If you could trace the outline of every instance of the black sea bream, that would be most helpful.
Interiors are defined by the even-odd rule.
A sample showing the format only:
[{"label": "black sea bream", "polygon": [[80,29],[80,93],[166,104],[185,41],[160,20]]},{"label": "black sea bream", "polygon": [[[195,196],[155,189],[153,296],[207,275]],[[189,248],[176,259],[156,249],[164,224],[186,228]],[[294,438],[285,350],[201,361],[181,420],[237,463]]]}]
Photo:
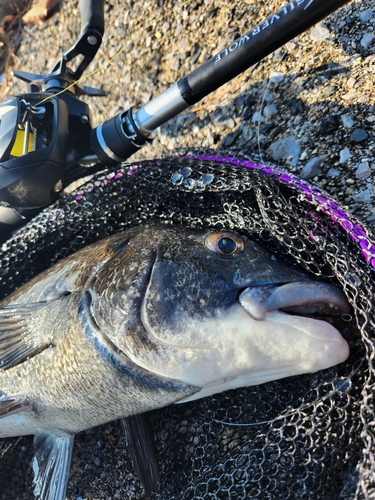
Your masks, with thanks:
[{"label": "black sea bream", "polygon": [[314,316],[334,316],[349,313],[349,306],[343,293],[337,287],[315,281],[303,272],[274,258],[258,244],[235,232],[227,230],[201,230],[155,225],[148,225],[131,229],[89,246],[60,262],[0,302],[0,437],[34,434],[36,450],[34,463],[36,495],[43,499],[55,500],[64,498],[74,437],[77,432],[123,417],[154,409],[180,401],[187,401],[230,389],[320,370],[344,361],[349,355],[348,344],[333,325]]}]

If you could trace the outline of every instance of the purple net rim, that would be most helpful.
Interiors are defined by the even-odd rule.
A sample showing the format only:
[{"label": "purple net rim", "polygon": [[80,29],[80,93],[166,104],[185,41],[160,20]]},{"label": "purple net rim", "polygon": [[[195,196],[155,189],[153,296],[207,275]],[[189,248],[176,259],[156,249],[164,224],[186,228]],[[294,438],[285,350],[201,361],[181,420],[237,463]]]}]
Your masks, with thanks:
[{"label": "purple net rim", "polygon": [[[240,159],[229,156],[223,156],[199,154],[197,155],[185,155],[184,158],[200,160],[213,161],[258,171],[265,175],[277,178],[281,183],[292,186],[298,190],[308,199],[315,203],[322,212],[330,216],[331,220],[339,225],[352,241],[358,244],[362,256],[370,265],[375,270],[375,245],[369,236],[366,230],[355,218],[341,210],[337,202],[314,186],[309,185],[297,177],[278,169],[267,166],[263,164],[256,164],[246,159]],[[311,235],[312,239],[315,236]]]}]

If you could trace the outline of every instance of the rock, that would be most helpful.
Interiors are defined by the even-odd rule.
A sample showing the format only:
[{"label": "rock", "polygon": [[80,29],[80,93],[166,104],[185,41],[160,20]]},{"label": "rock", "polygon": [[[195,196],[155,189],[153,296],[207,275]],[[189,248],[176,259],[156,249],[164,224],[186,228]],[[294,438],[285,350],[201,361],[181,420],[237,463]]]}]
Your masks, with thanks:
[{"label": "rock", "polygon": [[371,201],[371,193],[369,189],[367,189],[362,191],[352,196],[352,200],[355,202],[363,203],[367,203]]},{"label": "rock", "polygon": [[263,115],[267,118],[273,115],[277,114],[277,109],[275,105],[274,104],[270,104],[266,106],[265,107],[263,111]]},{"label": "rock", "polygon": [[369,9],[366,10],[361,12],[360,12],[358,16],[362,23],[363,22],[367,22],[371,20],[373,15],[372,11]]},{"label": "rock", "polygon": [[353,127],[355,122],[354,121],[350,115],[346,114],[342,114],[340,118],[341,118],[342,123],[345,128],[351,128]]},{"label": "rock", "polygon": [[372,33],[366,33],[362,38],[360,42],[360,44],[363,48],[367,49],[373,42],[375,38],[375,34],[374,36]]},{"label": "rock", "polygon": [[338,128],[339,124],[338,117],[334,115],[328,115],[327,117],[323,118],[318,128],[318,132],[322,134],[325,134],[333,132]]},{"label": "rock", "polygon": [[352,156],[348,148],[346,147],[340,151],[340,155],[339,162],[342,164],[349,160]]},{"label": "rock", "polygon": [[269,80],[272,83],[279,83],[283,81],[285,77],[281,72],[277,71],[272,71],[270,75]]},{"label": "rock", "polygon": [[195,43],[192,54],[190,59],[190,63],[191,65],[195,64],[198,58],[202,51],[202,47],[197,43]]},{"label": "rock", "polygon": [[310,37],[312,41],[317,42],[324,42],[330,40],[330,33],[328,28],[327,27],[324,23],[319,23],[315,25],[310,34]]},{"label": "rock", "polygon": [[245,106],[242,113],[242,119],[246,121],[250,119],[253,115],[253,111],[251,106]]},{"label": "rock", "polygon": [[347,81],[347,86],[348,88],[352,88],[354,87],[356,83],[356,79],[354,77],[350,77]]},{"label": "rock", "polygon": [[264,91],[261,96],[262,99],[267,102],[271,102],[273,99],[272,95],[267,91]]},{"label": "rock", "polygon": [[290,111],[291,115],[294,116],[301,114],[304,110],[304,104],[302,100],[297,98],[295,99],[291,99],[288,101],[287,102],[287,106]]},{"label": "rock", "polygon": [[252,122],[254,123],[259,122],[263,122],[264,120],[264,119],[263,115],[259,112],[255,112],[252,117]]},{"label": "rock", "polygon": [[237,129],[237,130],[230,133],[226,135],[223,139],[221,143],[221,147],[226,148],[232,146],[235,142],[241,133],[241,130]]},{"label": "rock", "polygon": [[362,180],[368,178],[371,174],[371,170],[368,162],[367,161],[361,163],[355,173],[357,179]]},{"label": "rock", "polygon": [[219,127],[217,128],[223,129],[234,128],[236,125],[236,123],[232,116],[226,115],[214,119],[214,123]]},{"label": "rock", "polygon": [[309,160],[304,167],[301,173],[301,177],[304,179],[309,179],[315,177],[319,172],[319,170],[324,161],[324,158],[320,157],[314,157]]},{"label": "rock", "polygon": [[339,170],[335,168],[331,168],[327,173],[327,176],[332,177],[336,177],[340,176],[340,172]]},{"label": "rock", "polygon": [[323,94],[327,96],[333,95],[337,90],[335,86],[333,85],[328,85],[328,86],[323,88]]},{"label": "rock", "polygon": [[296,167],[301,151],[301,146],[292,135],[285,138],[280,139],[275,142],[269,147],[269,151],[273,159],[276,160],[286,159],[290,160],[292,165]]},{"label": "rock", "polygon": [[268,123],[261,123],[259,126],[259,133],[265,135],[269,133],[272,128],[274,128],[274,124]]},{"label": "rock", "polygon": [[360,143],[364,141],[368,138],[368,134],[365,130],[361,129],[357,128],[359,129],[355,129],[350,136],[350,142],[355,143]]}]

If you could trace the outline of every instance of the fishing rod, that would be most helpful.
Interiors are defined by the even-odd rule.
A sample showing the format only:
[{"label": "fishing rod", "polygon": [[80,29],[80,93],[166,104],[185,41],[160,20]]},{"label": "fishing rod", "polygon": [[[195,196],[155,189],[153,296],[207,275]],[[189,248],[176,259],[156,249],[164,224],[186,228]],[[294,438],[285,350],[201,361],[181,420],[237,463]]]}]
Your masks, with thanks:
[{"label": "fishing rod", "polygon": [[[0,234],[7,235],[10,231],[24,223],[55,200],[61,190],[74,180],[124,161],[155,137],[155,130],[289,41],[346,4],[350,0],[294,0],[282,7],[265,20],[237,39],[206,62],[141,108],[133,107],[123,111],[93,129],[89,106],[78,98],[83,95],[94,96],[105,96],[105,91],[81,85],[77,83],[99,49],[104,31],[104,0],[79,0],[82,23],[79,39],[60,59],[49,74],[43,75],[14,70],[13,75],[27,83],[27,93],[11,97],[0,104]],[[69,66],[80,59],[78,67],[74,70]]]}]

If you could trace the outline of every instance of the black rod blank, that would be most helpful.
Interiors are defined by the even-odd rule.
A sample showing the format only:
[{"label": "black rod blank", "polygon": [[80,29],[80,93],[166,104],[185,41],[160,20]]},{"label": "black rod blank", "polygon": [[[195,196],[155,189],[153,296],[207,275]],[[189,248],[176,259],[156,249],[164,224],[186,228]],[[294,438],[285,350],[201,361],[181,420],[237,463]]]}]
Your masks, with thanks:
[{"label": "black rod blank", "polygon": [[182,98],[190,105],[194,104],[280,47],[295,37],[308,29],[348,2],[348,0],[293,0],[250,31],[236,40],[229,46],[220,52],[190,74],[179,81],[178,85]]}]

